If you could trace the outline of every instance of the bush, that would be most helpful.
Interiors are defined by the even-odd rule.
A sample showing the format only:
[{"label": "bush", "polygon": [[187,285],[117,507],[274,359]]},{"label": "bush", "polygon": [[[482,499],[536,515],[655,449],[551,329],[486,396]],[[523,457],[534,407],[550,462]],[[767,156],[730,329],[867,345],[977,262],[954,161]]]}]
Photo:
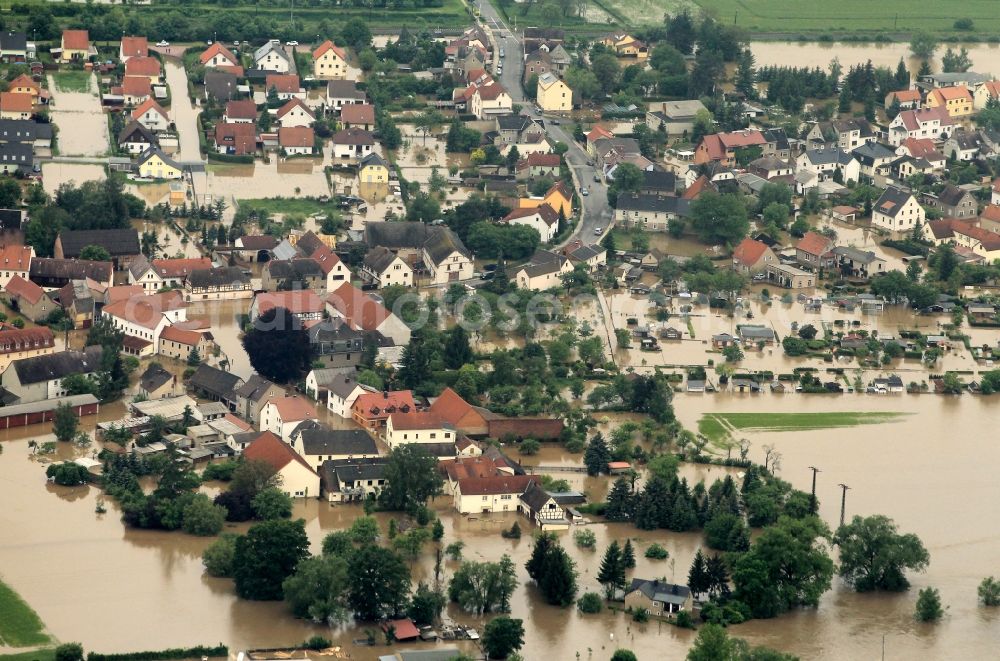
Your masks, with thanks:
[{"label": "bush", "polygon": [[87,483],[89,480],[89,473],[86,468],[77,464],[69,462],[58,464],[50,464],[46,470],[46,476],[52,479],[57,484],[63,486],[74,486]]},{"label": "bush", "polygon": [[964,31],[974,31],[974,21],[969,18],[962,18],[954,21],[953,25],[954,29]]},{"label": "bush", "polygon": [[681,628],[689,629],[693,629],[695,628],[693,620],[689,612],[687,611],[680,611],[676,617],[676,625]]},{"label": "bush", "polygon": [[232,479],[233,473],[239,464],[234,460],[227,460],[211,464],[206,467],[203,472],[202,477],[204,481],[212,480],[229,481]]},{"label": "bush", "polygon": [[594,549],[596,546],[596,536],[594,532],[590,530],[579,530],[574,533],[574,540],[578,547],[589,549]]},{"label": "bush", "polygon": [[525,455],[533,455],[537,454],[541,446],[538,440],[528,438],[521,442],[519,449],[520,454]]},{"label": "bush", "polygon": [[200,646],[188,648],[173,648],[164,650],[111,654],[101,654],[90,652],[87,656],[88,661],[152,661],[208,657],[227,657],[230,649],[221,643],[214,647]]},{"label": "bush", "polygon": [[915,616],[920,622],[931,622],[939,620],[942,616],[944,611],[941,603],[939,591],[935,588],[929,588],[921,589],[918,595]]},{"label": "bush", "polygon": [[980,602],[985,606],[990,607],[1000,606],[1000,581],[993,577],[986,577],[980,584],[977,591]]},{"label": "bush", "polygon": [[507,539],[521,539],[522,532],[518,522],[515,521],[510,529],[506,529],[501,532],[501,536]]},{"label": "bush", "polygon": [[593,614],[601,612],[603,605],[603,601],[599,594],[592,592],[588,592],[579,597],[577,604],[578,608],[582,613]]},{"label": "bush", "polygon": [[311,650],[319,650],[327,648],[331,646],[331,641],[319,635],[314,635],[302,643],[304,647]]},{"label": "bush", "polygon": [[84,657],[83,648],[80,643],[64,643],[55,648],[54,655],[55,661],[83,661]]},{"label": "bush", "polygon": [[223,534],[202,553],[202,561],[208,574],[213,577],[228,578],[233,577],[233,560],[235,552],[235,544],[238,536],[234,534]]},{"label": "bush", "polygon": [[646,549],[644,556],[649,559],[662,560],[668,559],[669,555],[668,551],[663,547],[657,543],[654,543]]},{"label": "bush", "polygon": [[632,620],[638,623],[643,623],[648,622],[649,616],[648,611],[644,609],[637,609],[632,612]]}]

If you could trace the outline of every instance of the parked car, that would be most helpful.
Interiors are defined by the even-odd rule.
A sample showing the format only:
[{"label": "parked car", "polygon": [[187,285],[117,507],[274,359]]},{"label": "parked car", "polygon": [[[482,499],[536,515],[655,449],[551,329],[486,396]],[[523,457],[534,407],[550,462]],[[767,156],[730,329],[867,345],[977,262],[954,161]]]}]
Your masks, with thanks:
[{"label": "parked car", "polygon": [[590,195],[589,194],[589,188],[585,186],[584,185],[581,189],[581,195],[586,196]]},{"label": "parked car", "polygon": [[299,45],[299,42],[298,42],[294,40],[286,42],[286,46],[290,46],[294,47]]},{"label": "parked car", "polygon": [[549,121],[552,123],[550,124],[556,125],[560,125],[560,121],[557,119],[553,119]]},{"label": "parked car", "polygon": [[167,47],[170,45],[169,42],[165,41],[166,40],[162,40],[156,44],[156,46],[161,47]]},{"label": "parked car", "polygon": [[601,235],[603,231],[603,228],[601,227],[597,227],[596,229],[595,227],[594,234],[597,235]]},{"label": "parked car", "polygon": [[600,174],[596,173],[594,175],[594,181],[600,183],[601,181],[601,179]]},{"label": "parked car", "polygon": [[488,280],[492,280],[495,276],[495,271],[487,271],[480,274],[480,279],[485,281]]}]

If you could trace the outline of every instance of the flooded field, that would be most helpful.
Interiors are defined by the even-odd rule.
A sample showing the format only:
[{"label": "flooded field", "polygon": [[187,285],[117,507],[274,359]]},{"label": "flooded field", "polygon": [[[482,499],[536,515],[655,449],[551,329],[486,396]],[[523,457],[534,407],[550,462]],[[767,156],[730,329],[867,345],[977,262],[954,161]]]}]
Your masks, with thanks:
[{"label": "flooded field", "polygon": [[51,119],[59,129],[58,139],[59,153],[64,156],[104,156],[109,150],[108,124],[106,117],[102,110],[97,92],[96,81],[91,75],[89,92],[71,92],[58,89],[52,77],[49,75],[48,86],[52,93]]},{"label": "flooded field", "polygon": [[214,199],[225,199],[230,207],[226,212],[233,213],[232,200],[274,197],[327,196],[330,192],[323,170],[323,159],[318,158],[283,160],[273,156],[269,164],[258,160],[253,164],[210,164],[207,168],[207,179],[205,187],[198,187],[199,196],[207,192]]},{"label": "flooded field", "polygon": [[[839,482],[848,484],[847,514],[883,513],[896,519],[902,530],[919,534],[932,555],[928,573],[913,577],[914,590],[902,595],[856,595],[837,583],[816,609],[734,627],[732,633],[810,659],[877,658],[884,633],[888,658],[988,658],[1000,643],[1000,614],[976,608],[975,585],[992,571],[1000,554],[1000,509],[992,467],[1000,455],[990,435],[981,432],[1000,424],[1000,416],[990,400],[970,397],[818,398],[809,401],[809,410],[900,410],[911,414],[887,425],[803,433],[748,433],[753,457],[769,442],[783,454],[781,475],[803,490],[809,486],[809,464],[822,468],[817,489],[823,518],[833,526],[839,516]],[[60,640],[81,640],[87,648],[104,651],[152,648],[223,641],[234,647],[292,644],[318,632],[348,646],[354,659],[374,659],[387,648],[353,648],[350,639],[363,636],[359,626],[330,630],[290,618],[282,604],[238,601],[229,581],[204,577],[199,554],[211,541],[175,533],[125,530],[113,506],[105,516],[94,514],[96,488],[68,489],[46,485],[40,460],[30,457],[26,439],[48,440],[48,429],[30,429],[7,435],[0,459],[0,497],[11,505],[0,512],[0,562],[5,580],[22,593]],[[513,599],[513,616],[526,620],[526,658],[536,658],[544,650],[561,650],[553,659],[606,658],[618,644],[632,648],[641,659],[683,659],[694,633],[657,623],[637,624],[622,614],[587,616],[541,604],[522,567],[530,552],[530,539],[502,540],[497,533],[516,519],[513,515],[471,520],[454,515],[446,498],[434,504],[446,527],[445,544],[460,538],[466,543],[465,558],[496,560],[502,552],[513,555],[521,583]],[[601,551],[611,539],[631,537],[638,551],[636,575],[682,580],[700,541],[699,535],[639,531],[625,524],[594,525],[599,551],[583,551],[562,535],[579,569],[581,590],[595,589]],[[680,418],[690,428],[705,411],[802,410],[792,399],[681,395],[674,401]],[[325,533],[347,527],[361,509],[310,501],[296,503],[295,516],[304,517],[314,552]],[[937,586],[950,612],[939,625],[917,625],[911,616],[917,587]],[[107,610],[81,608],[60,587],[80,579],[82,571],[87,581],[89,598],[114,609],[116,627],[106,627]],[[547,446],[527,463],[579,465],[581,458]],[[553,472],[600,498],[610,480]],[[641,551],[654,540],[666,546],[673,561],[648,561]],[[427,552],[412,568],[414,580],[432,579],[434,562]],[[724,468],[694,466],[683,470],[688,480],[722,476]],[[476,625],[475,620],[449,606],[449,618]],[[976,516],[955,516],[972,502],[976,503]],[[103,409],[101,419],[118,417],[120,409]],[[446,561],[445,578],[456,568]],[[61,459],[75,452],[63,447]],[[383,528],[390,517],[379,514]]]},{"label": "flooded field", "polygon": [[[750,46],[758,67],[773,66],[819,67],[825,69],[834,57],[838,58],[845,72],[850,66],[864,63],[871,59],[873,65],[895,68],[902,56],[914,77],[919,69],[921,61],[910,54],[909,43],[897,43],[881,44],[877,43],[813,42],[752,42]],[[971,70],[980,73],[992,73],[1000,75],[1000,47],[996,44],[965,44],[972,64]],[[956,51],[964,45],[942,43],[936,52],[937,57],[929,62],[933,71],[941,71],[940,57],[949,45]]]}]

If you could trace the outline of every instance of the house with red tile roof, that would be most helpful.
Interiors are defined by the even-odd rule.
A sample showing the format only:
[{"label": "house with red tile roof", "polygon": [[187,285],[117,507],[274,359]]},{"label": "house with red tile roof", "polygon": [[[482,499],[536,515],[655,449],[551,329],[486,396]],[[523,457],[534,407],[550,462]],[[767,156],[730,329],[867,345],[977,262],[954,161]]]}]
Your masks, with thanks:
[{"label": "house with red tile roof", "polygon": [[366,103],[345,105],[341,110],[340,121],[344,128],[359,128],[368,131],[373,131],[375,127],[375,114],[373,105]]},{"label": "house with red tile roof", "polygon": [[222,118],[222,122],[235,123],[242,123],[255,124],[257,120],[257,107],[253,99],[236,99],[227,101]]},{"label": "house with red tile roof", "polygon": [[831,267],[835,262],[835,258],[831,252],[835,243],[829,238],[816,232],[808,231],[796,245],[796,260],[803,266],[815,269]]},{"label": "house with red tile roof", "polygon": [[215,141],[217,152],[221,154],[238,155],[253,155],[256,151],[257,140],[256,125],[252,123],[241,123],[219,122],[215,126]]},{"label": "house with red tile roof", "polygon": [[140,57],[144,57],[148,56],[148,42],[146,37],[142,36],[124,36],[121,40],[119,52],[119,57],[120,61],[127,63],[130,58]]},{"label": "house with red tile roof", "polygon": [[483,437],[488,434],[488,419],[499,417],[486,409],[473,406],[467,402],[450,387],[446,387],[439,396],[435,398],[428,410],[456,429],[459,433],[472,436]]},{"label": "house with red tile roof", "polygon": [[35,255],[33,247],[14,244],[0,247],[0,287],[5,286],[14,276],[19,276],[26,280],[29,278],[31,262]]},{"label": "house with red tile roof", "polygon": [[238,58],[228,49],[219,42],[215,42],[206,49],[201,55],[199,60],[202,65],[207,68],[213,68],[227,66],[231,66],[238,67],[240,64]]},{"label": "house with red tile roof", "polygon": [[13,361],[43,355],[55,353],[55,340],[52,330],[46,327],[20,329],[14,328],[5,328],[0,331],[0,373]]},{"label": "house with red tile roof", "polygon": [[9,92],[0,92],[0,119],[19,120],[30,120],[33,114],[34,105],[32,94]]},{"label": "house with red tile roof", "polygon": [[899,110],[907,110],[919,108],[922,101],[921,92],[916,89],[901,90],[889,92],[884,99],[884,107],[887,111],[892,107],[895,102],[899,102]]},{"label": "house with red tile roof", "polygon": [[347,77],[347,64],[348,56],[346,51],[329,40],[326,40],[312,52],[313,66],[313,74],[315,78],[328,80],[333,79],[342,79]]},{"label": "house with red tile roof", "polygon": [[902,156],[909,156],[915,159],[924,159],[935,169],[943,169],[946,162],[946,156],[938,149],[934,140],[929,138],[905,138],[896,150],[896,154]]},{"label": "house with red tile roof", "polygon": [[935,107],[901,111],[889,124],[888,139],[889,144],[895,147],[899,146],[908,138],[928,138],[934,140],[945,139],[950,135],[954,127],[954,122],[944,107]]},{"label": "house with red tile roof", "polygon": [[131,344],[131,350],[126,346],[126,352],[138,355],[153,355],[158,348],[161,334],[165,328],[179,322],[187,321],[186,312],[187,306],[180,291],[168,291],[159,294],[135,296],[106,305],[101,309],[101,317],[109,319],[112,325],[123,332],[126,337],[134,338]]},{"label": "house with red tile roof", "polygon": [[264,431],[242,451],[243,457],[248,460],[264,462],[273,468],[281,478],[279,489],[291,497],[320,497],[320,477],[296,451],[270,431]]},{"label": "house with red tile roof", "polygon": [[136,76],[145,77],[149,79],[151,83],[159,83],[162,76],[162,71],[160,61],[153,57],[145,56],[131,58],[125,63],[124,72],[124,76]]},{"label": "house with red tile roof", "polygon": [[213,335],[209,331],[183,328],[179,325],[172,325],[164,328],[160,334],[156,353],[162,356],[175,359],[179,361],[186,362],[193,351],[197,350],[199,356],[204,359],[211,355],[216,346]]},{"label": "house with red tile roof", "polygon": [[301,99],[296,97],[291,99],[279,109],[277,111],[275,116],[281,128],[306,127],[310,127],[315,120],[315,114]]},{"label": "house with red tile roof", "polygon": [[778,264],[778,258],[767,244],[750,238],[746,238],[734,249],[732,257],[733,267],[737,272],[750,274],[762,271],[768,264]]},{"label": "house with red tile roof", "polygon": [[308,400],[297,396],[289,397],[273,397],[267,401],[261,409],[260,416],[260,431],[270,431],[276,434],[284,441],[288,441],[294,428],[306,420],[315,420],[317,416],[316,410]]},{"label": "house with red tile roof", "polygon": [[315,134],[313,128],[307,126],[303,127],[299,126],[293,127],[281,127],[278,131],[278,140],[279,146],[283,153],[288,156],[299,155],[310,155],[314,153],[315,149]]},{"label": "house with red tile roof", "polygon": [[264,90],[268,95],[273,88],[280,100],[287,100],[297,96],[304,97],[304,93],[301,87],[299,76],[294,74],[268,74],[265,79],[265,85]]},{"label": "house with red tile roof", "polygon": [[926,108],[943,108],[952,119],[959,119],[973,114],[973,96],[967,87],[963,85],[944,87],[930,90],[924,102]]},{"label": "house with red tile roof", "polygon": [[148,77],[142,76],[124,76],[120,89],[120,93],[124,98],[124,102],[127,107],[137,107],[152,96],[152,90],[151,83]]},{"label": "house with red tile roof", "polygon": [[170,121],[167,111],[154,100],[150,98],[145,101],[141,104],[133,111],[131,116],[133,120],[137,121],[147,129],[155,133],[166,131],[169,127]]},{"label": "house with red tile roof", "polygon": [[323,318],[325,306],[325,301],[311,289],[299,289],[301,290],[285,291],[262,292],[255,295],[248,314],[251,323],[255,322],[258,318],[274,308],[284,308],[301,321],[318,320]]},{"label": "house with red tile roof", "polygon": [[711,162],[718,162],[727,167],[731,167],[736,164],[737,152],[758,147],[762,148],[768,142],[760,131],[752,129],[746,129],[738,131],[705,135],[695,150],[694,163],[699,164]]},{"label": "house with red tile roof", "polygon": [[140,285],[146,293],[154,293],[164,288],[178,288],[183,286],[184,281],[190,273],[196,270],[212,268],[212,261],[208,258],[155,259],[151,261],[141,254],[129,265],[129,283]]},{"label": "house with red tile roof", "polygon": [[33,103],[37,103],[41,92],[41,88],[39,84],[26,74],[21,74],[13,80],[8,83],[6,91],[10,93],[21,94],[26,94],[31,96]]},{"label": "house with red tile roof", "polygon": [[89,39],[89,34],[87,30],[81,30],[67,29],[63,31],[61,39],[61,61],[65,63],[75,60],[85,60],[89,58],[91,54],[91,45]]},{"label": "house with red tile roof", "polygon": [[349,282],[345,282],[327,296],[326,309],[331,316],[344,319],[352,329],[363,331],[378,331],[395,342],[396,346],[403,346],[409,344],[411,332],[409,327],[397,316]]},{"label": "house with red tile roof", "polygon": [[533,208],[514,208],[509,214],[502,219],[505,224],[522,225],[533,228],[539,233],[542,243],[548,243],[557,235],[559,226],[559,214],[547,202]]},{"label": "house with red tile roof", "polygon": [[1000,81],[994,80],[992,81],[986,81],[976,86],[973,91],[973,97],[974,109],[978,111],[984,109],[991,100],[1000,100]]},{"label": "house with red tile roof", "polygon": [[461,514],[505,512],[517,512],[520,497],[533,484],[540,484],[540,478],[535,475],[496,475],[487,477],[469,477],[457,480],[454,493],[454,507]]},{"label": "house with red tile roof", "polygon": [[43,289],[20,275],[14,275],[6,284],[0,294],[0,298],[15,312],[34,322],[43,321],[57,305]]},{"label": "house with red tile roof", "polygon": [[361,394],[356,397],[351,408],[351,417],[359,425],[371,434],[376,435],[380,434],[385,427],[390,415],[394,413],[409,413],[416,410],[416,405],[411,390],[398,391],[366,392]]},{"label": "house with red tile roof", "polygon": [[386,422],[385,435],[386,442],[390,449],[413,443],[433,444],[446,443],[454,443],[456,439],[456,432],[453,426],[434,413],[427,411],[414,411],[410,412],[395,412],[390,414]]}]

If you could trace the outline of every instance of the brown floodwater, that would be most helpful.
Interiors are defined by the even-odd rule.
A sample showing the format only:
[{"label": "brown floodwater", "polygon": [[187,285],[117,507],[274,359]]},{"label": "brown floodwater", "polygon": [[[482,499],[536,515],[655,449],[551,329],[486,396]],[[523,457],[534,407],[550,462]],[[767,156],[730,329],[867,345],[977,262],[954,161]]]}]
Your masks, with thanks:
[{"label": "brown floodwater", "polygon": [[97,94],[96,79],[91,74],[88,92],[74,92],[61,90],[56,86],[52,76],[48,76],[48,87],[52,94],[50,114],[53,121],[59,129],[58,144],[60,154],[64,156],[75,156],[98,157],[106,155],[109,148],[109,132],[107,119],[101,107],[100,99]]},{"label": "brown floodwater", "polygon": [[[921,61],[910,53],[908,43],[879,44],[875,43],[813,42],[752,42],[750,46],[757,66],[786,66],[826,68],[834,57],[838,58],[845,72],[850,66],[864,63],[870,59],[875,66],[895,68],[902,56],[913,75],[919,70]],[[965,44],[972,62],[971,70],[981,73],[993,73],[1000,55],[1000,47],[996,44]],[[936,51],[937,57],[930,62],[933,71],[941,71],[940,59],[949,45],[956,51],[964,45],[942,43]]]},{"label": "brown floodwater", "polygon": [[166,81],[170,89],[171,103],[169,110],[170,117],[175,124],[180,140],[180,150],[176,157],[185,162],[197,162],[202,160],[198,136],[198,117],[200,110],[193,105],[188,94],[188,78],[181,62],[175,58],[164,58],[164,66]]},{"label": "brown floodwater", "polygon": [[[771,443],[783,454],[781,475],[800,488],[809,488],[810,464],[822,469],[817,488],[823,518],[833,526],[839,515],[839,483],[848,483],[847,515],[881,513],[894,517],[902,530],[920,535],[932,557],[928,572],[913,577],[914,591],[899,595],[855,595],[837,582],[818,608],[732,628],[734,634],[811,659],[877,658],[885,635],[887,658],[991,658],[1000,643],[1000,613],[977,608],[975,588],[982,577],[995,572],[1000,550],[1000,501],[993,468],[1000,456],[990,430],[1000,421],[994,402],[985,398],[919,396],[834,398],[814,395],[806,404],[791,396],[767,399],[720,394],[713,397],[678,395],[675,403],[680,419],[691,428],[704,411],[895,410],[910,413],[899,421],[877,426],[798,433],[747,433],[755,459]],[[0,510],[0,565],[4,578],[36,609],[56,638],[82,641],[89,650],[129,650],[224,641],[236,650],[251,646],[292,644],[318,632],[349,648],[355,659],[374,659],[388,649],[353,647],[349,641],[363,636],[361,626],[330,630],[291,618],[282,604],[245,602],[236,599],[229,581],[205,577],[199,555],[210,541],[177,533],[125,530],[112,503],[107,515],[95,515],[96,488],[60,488],[45,484],[42,460],[30,457],[26,439],[48,440],[47,429],[26,429],[6,436],[0,460],[0,496],[8,506]],[[634,650],[641,659],[683,659],[694,634],[659,623],[636,624],[621,614],[582,615],[542,604],[522,569],[530,551],[530,539],[502,540],[498,531],[515,521],[515,514],[472,520],[455,515],[443,497],[434,504],[446,527],[445,542],[464,540],[466,558],[494,560],[508,552],[516,563],[521,583],[514,597],[512,615],[526,620],[526,658],[607,658],[619,643]],[[564,541],[577,564],[581,590],[595,589],[601,549],[613,538],[631,537],[639,552],[635,575],[682,580],[700,541],[699,535],[639,531],[622,524],[597,524],[598,552],[578,549],[564,533]],[[325,533],[346,527],[361,510],[311,500],[297,503],[295,514],[305,519],[314,552]],[[918,625],[911,616],[917,587],[937,586],[950,611],[938,625]],[[548,465],[579,465],[582,458],[548,446],[525,463]],[[609,479],[554,472],[595,497],[606,490]],[[86,584],[88,601],[101,607],[86,609],[65,596],[65,584]],[[433,558],[429,550],[412,567],[414,580],[433,580]],[[694,466],[683,469],[688,480],[722,476],[724,468]],[[643,549],[655,540],[671,552],[671,561],[645,560]],[[450,607],[446,615],[457,622],[483,624]],[[606,431],[628,416],[607,416]],[[117,417],[121,410],[103,409],[101,419]],[[445,579],[454,571],[454,563],[445,562]],[[69,457],[75,451],[64,447],[58,458]],[[383,526],[390,515],[379,514]]]}]

